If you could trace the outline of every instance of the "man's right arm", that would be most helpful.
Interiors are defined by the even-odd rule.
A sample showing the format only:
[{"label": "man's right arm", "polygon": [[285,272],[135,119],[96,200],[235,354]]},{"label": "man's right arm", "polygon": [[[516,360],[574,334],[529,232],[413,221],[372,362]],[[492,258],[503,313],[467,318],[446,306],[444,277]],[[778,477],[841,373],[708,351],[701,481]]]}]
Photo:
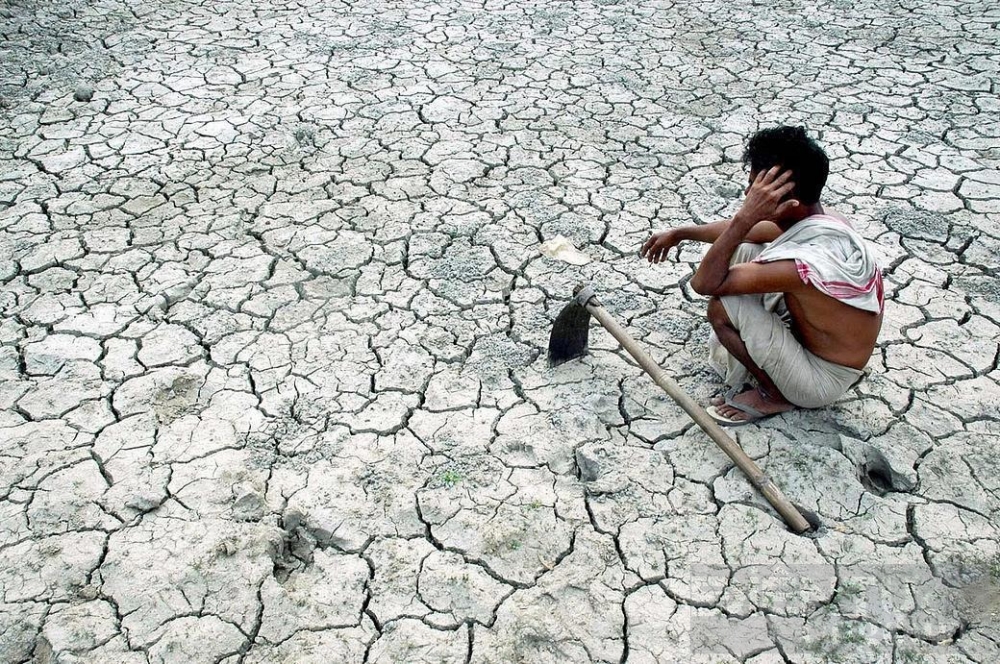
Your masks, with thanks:
[{"label": "man's right arm", "polygon": [[[731,220],[724,220],[702,225],[691,225],[654,233],[641,248],[640,255],[652,263],[657,263],[665,261],[669,250],[678,245],[681,241],[688,240],[706,243],[714,243],[728,227]],[[771,221],[760,221],[747,234],[744,241],[752,243],[765,243],[774,241],[781,233],[781,229]]]}]

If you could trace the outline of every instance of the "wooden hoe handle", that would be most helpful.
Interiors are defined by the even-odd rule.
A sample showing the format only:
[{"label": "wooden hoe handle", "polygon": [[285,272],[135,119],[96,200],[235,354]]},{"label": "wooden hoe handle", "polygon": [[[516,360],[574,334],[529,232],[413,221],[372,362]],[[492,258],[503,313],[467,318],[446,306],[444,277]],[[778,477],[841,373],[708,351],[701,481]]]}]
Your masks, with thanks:
[{"label": "wooden hoe handle", "polygon": [[593,295],[585,303],[586,308],[652,378],[726,454],[746,475],[751,483],[756,487],[786,522],[792,531],[799,534],[810,530],[810,524],[774,483],[760,468],[699,404],[689,397],[671,377],[649,356],[617,321],[605,309]]}]

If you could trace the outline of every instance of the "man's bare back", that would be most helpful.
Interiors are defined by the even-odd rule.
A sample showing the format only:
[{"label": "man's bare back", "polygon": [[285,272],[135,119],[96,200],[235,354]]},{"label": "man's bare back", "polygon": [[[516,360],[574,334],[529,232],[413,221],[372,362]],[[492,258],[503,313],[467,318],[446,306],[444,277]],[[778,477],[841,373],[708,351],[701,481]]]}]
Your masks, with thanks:
[{"label": "man's bare back", "polygon": [[882,323],[882,313],[864,311],[843,303],[827,295],[810,285],[806,285],[808,289],[795,293],[785,293],[785,300],[792,322],[792,331],[806,349],[829,362],[862,370],[872,355]]}]

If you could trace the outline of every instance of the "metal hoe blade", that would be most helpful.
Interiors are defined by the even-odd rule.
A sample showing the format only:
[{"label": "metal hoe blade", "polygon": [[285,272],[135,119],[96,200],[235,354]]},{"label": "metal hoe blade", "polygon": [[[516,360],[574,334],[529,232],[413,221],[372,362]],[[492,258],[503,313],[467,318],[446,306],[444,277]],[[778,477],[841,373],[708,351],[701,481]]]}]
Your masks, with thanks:
[{"label": "metal hoe blade", "polygon": [[588,349],[590,320],[592,316],[584,304],[593,296],[593,292],[589,287],[579,291],[574,299],[565,306],[555,320],[550,336],[549,342],[548,355],[550,366],[557,366],[565,362],[585,355]]}]

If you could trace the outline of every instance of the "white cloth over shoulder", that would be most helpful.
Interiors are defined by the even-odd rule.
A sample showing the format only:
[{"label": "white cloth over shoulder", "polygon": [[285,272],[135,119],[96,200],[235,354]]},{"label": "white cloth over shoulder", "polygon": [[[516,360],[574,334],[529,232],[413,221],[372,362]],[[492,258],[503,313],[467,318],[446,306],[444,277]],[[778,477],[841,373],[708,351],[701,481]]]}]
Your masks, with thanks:
[{"label": "white cloth over shoulder", "polygon": [[782,260],[794,260],[802,280],[824,293],[853,307],[875,313],[883,311],[884,289],[881,272],[867,243],[846,221],[829,215],[819,214],[803,219],[784,232],[755,258],[754,262],[764,263]]}]

